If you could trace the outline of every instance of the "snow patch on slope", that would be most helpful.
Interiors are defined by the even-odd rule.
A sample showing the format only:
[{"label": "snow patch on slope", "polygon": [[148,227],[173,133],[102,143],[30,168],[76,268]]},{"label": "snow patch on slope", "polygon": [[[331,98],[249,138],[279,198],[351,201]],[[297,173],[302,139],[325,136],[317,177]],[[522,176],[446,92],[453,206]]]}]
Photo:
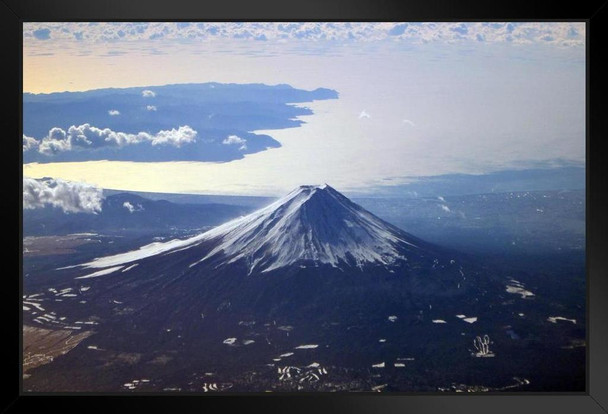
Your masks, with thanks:
[{"label": "snow patch on slope", "polygon": [[[122,269],[123,266],[115,266],[117,267],[113,267],[101,270],[84,276],[77,277],[74,279],[81,279],[92,278],[101,276],[112,273],[121,269]],[[69,296],[66,294],[62,295],[65,296]],[[70,295],[73,296],[77,296],[75,295]]]}]

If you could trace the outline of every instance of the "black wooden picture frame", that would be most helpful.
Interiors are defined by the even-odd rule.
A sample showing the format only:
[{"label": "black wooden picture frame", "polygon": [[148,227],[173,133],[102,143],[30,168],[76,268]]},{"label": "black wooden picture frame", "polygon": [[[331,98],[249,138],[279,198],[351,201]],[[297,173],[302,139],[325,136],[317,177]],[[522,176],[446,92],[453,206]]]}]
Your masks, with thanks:
[{"label": "black wooden picture frame", "polygon": [[[18,258],[19,272],[21,268],[21,187],[22,161],[21,156],[22,22],[39,21],[335,21],[582,21],[587,23],[587,228],[587,270],[588,292],[587,393],[535,393],[455,395],[410,395],[406,396],[355,394],[324,395],[188,396],[109,396],[23,395],[20,383],[21,344],[20,293],[21,282],[12,266],[4,272],[5,342],[1,372],[5,380],[0,405],[2,412],[78,411],[83,412],[121,412],[150,410],[164,412],[248,412],[253,409],[267,412],[424,413],[534,413],[541,412],[564,413],[608,413],[608,261],[605,252],[608,247],[606,152],[601,147],[608,134],[605,98],[608,94],[606,83],[607,66],[602,60],[607,46],[602,42],[608,26],[608,0],[559,3],[547,0],[516,0],[495,2],[435,0],[430,1],[360,0],[329,2],[314,0],[295,2],[275,0],[200,2],[184,0],[103,0],[86,2],[73,0],[0,0],[0,28],[4,75],[1,84],[4,110],[0,123],[10,150],[4,161],[9,170],[17,172],[17,177],[7,180],[11,202],[2,204],[6,225],[12,232],[6,255]],[[9,221],[9,213],[18,217]]]}]

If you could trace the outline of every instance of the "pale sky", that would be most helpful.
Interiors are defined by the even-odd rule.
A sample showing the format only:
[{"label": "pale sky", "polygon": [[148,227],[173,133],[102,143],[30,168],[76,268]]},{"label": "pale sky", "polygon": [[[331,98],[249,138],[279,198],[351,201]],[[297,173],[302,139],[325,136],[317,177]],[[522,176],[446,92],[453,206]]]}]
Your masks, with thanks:
[{"label": "pale sky", "polygon": [[[327,183],[342,191],[371,189],[375,186],[408,182],[412,177],[457,173],[477,174],[563,163],[585,163],[585,23],[512,23],[362,24],[232,24],[218,23],[207,25],[146,24],[24,23],[24,92],[42,93],[196,82],[287,84],[309,90],[323,87],[337,90],[340,98],[303,104],[315,113],[301,118],[305,123],[302,127],[263,132],[278,140],[282,146],[224,163],[184,162],[148,163],[100,161],[24,165],[24,176],[36,178],[46,176],[84,182],[106,188],[136,191],[280,195],[301,184]],[[65,129],[71,125],[56,125]]]}]

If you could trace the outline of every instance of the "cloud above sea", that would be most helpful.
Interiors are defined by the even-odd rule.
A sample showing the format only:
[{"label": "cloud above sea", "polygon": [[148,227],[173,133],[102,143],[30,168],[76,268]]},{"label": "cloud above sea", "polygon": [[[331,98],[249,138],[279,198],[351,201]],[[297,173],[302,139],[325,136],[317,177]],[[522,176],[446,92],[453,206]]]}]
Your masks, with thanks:
[{"label": "cloud above sea", "polygon": [[80,182],[68,181],[60,179],[36,179],[25,177],[23,179],[23,209],[33,209],[42,208],[49,206],[60,208],[66,213],[86,213],[95,214],[102,211],[103,193],[102,189],[95,186]]},{"label": "cloud above sea", "polygon": [[46,136],[39,140],[23,135],[23,151],[35,150],[45,155],[51,155],[63,152],[69,151],[107,147],[122,147],[147,142],[153,146],[160,145],[167,145],[179,148],[183,145],[195,142],[198,132],[187,125],[169,130],[161,130],[154,134],[146,132],[140,132],[136,134],[115,131],[109,128],[99,128],[86,123],[78,126],[72,125],[66,130],[59,127],[52,128]]}]

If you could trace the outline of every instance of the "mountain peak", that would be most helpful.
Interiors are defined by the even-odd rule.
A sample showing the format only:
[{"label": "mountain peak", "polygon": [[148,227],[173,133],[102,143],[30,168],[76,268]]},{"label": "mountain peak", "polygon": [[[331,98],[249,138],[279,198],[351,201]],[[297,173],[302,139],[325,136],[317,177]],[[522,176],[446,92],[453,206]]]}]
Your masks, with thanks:
[{"label": "mountain peak", "polygon": [[411,236],[376,217],[344,196],[327,184],[300,186],[287,195],[265,208],[216,228],[206,233],[206,238],[218,241],[217,246],[204,256],[198,263],[215,258],[221,258],[229,264],[243,259],[249,268],[249,272],[257,271],[266,272],[297,263],[303,266],[325,264],[335,267],[348,266],[360,267],[367,264],[391,265],[396,261],[405,259],[403,248],[411,249],[416,247]]},{"label": "mountain peak", "polygon": [[337,191],[327,184],[325,183],[321,185],[302,185],[293,190],[292,193],[314,193],[319,191],[324,192],[333,193],[337,193]]},{"label": "mountain peak", "polygon": [[296,188],[286,195],[260,211],[268,211],[278,209],[284,212],[288,210],[288,211],[292,212],[299,209],[306,208],[312,204],[339,202],[343,199],[346,200],[346,198],[327,184],[321,185],[302,185]]},{"label": "mountain peak", "polygon": [[303,189],[317,190],[323,190],[328,188],[335,191],[334,189],[330,187],[327,183],[323,183],[325,184],[317,185],[301,185],[297,188]]}]

